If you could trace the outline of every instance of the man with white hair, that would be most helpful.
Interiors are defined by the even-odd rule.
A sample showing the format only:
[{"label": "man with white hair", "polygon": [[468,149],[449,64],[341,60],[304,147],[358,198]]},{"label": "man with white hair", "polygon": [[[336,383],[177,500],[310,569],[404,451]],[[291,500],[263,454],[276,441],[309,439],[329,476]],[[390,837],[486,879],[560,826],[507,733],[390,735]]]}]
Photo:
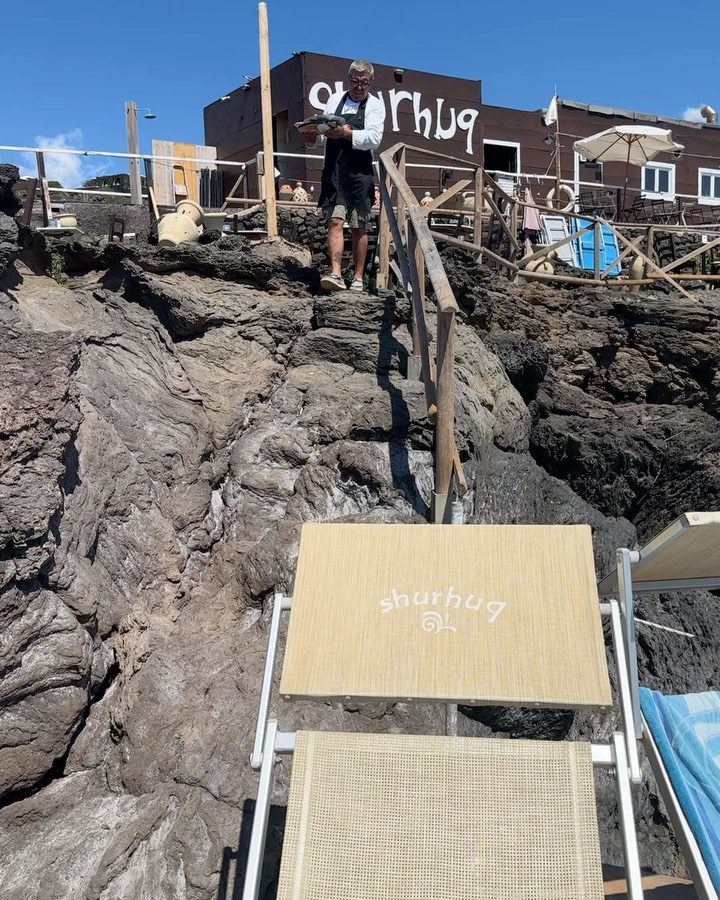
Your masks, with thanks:
[{"label": "man with white hair", "polygon": [[374,77],[373,66],[365,59],[355,59],[348,70],[348,91],[334,93],[325,105],[324,115],[343,117],[345,124],[321,126],[322,135],[318,133],[318,125],[302,126],[300,130],[308,148],[319,146],[323,138],[327,139],[318,206],[325,208],[328,224],[328,251],[330,272],[321,278],[321,287],[333,291],[346,289],[341,268],[344,241],[343,226],[346,221],[351,229],[354,277],[349,289],[363,291],[363,274],[368,245],[367,226],[374,197],[373,153],[380,145],[384,131],[385,108],[380,99],[368,93]]}]

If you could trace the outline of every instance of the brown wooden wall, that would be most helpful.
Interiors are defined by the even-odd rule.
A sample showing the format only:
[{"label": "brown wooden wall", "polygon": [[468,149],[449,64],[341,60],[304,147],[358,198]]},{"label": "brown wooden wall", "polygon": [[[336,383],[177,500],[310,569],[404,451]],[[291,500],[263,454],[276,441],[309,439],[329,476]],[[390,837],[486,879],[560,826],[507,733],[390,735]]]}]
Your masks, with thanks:
[{"label": "brown wooden wall", "polygon": [[[382,149],[399,142],[423,147],[478,164],[484,164],[483,139],[520,143],[520,171],[531,174],[554,174],[553,146],[543,143],[549,129],[542,123],[541,110],[521,110],[481,104],[481,82],[408,69],[397,74],[394,66],[374,64],[376,76],[371,92],[382,96],[388,112]],[[271,70],[273,113],[275,119],[276,147],[304,155],[304,145],[293,123],[319,110],[309,100],[324,101],[338,81],[344,85],[350,59],[302,51]],[[204,109],[206,144],[217,147],[218,159],[248,161],[262,148],[260,85],[259,77],[230,93],[228,101],[216,101]],[[720,168],[720,126],[680,124],[642,116],[639,122],[672,128],[673,137],[687,148],[679,160],[665,154],[657,160],[676,165],[676,193],[697,197],[699,168]],[[559,109],[561,138],[561,167],[563,179],[574,180],[573,141],[617,124],[631,124],[634,115],[609,114],[598,109],[562,105]],[[277,163],[284,181],[301,180],[318,191],[321,160],[282,159]],[[451,139],[436,138],[438,101],[442,100],[441,125],[448,126],[453,110],[456,117],[465,109],[479,113],[473,125],[471,147],[468,153],[467,132],[458,129]],[[431,129],[428,138],[417,132],[412,100],[402,98],[397,107],[397,122],[393,122],[391,99],[401,91],[418,96],[420,106],[431,113]],[[440,184],[440,170],[409,168],[406,176],[419,196],[427,189],[436,197]],[[624,164],[605,164],[602,176],[606,184],[623,186]],[[640,190],[641,169],[630,166],[629,185],[632,192]],[[448,185],[464,176],[456,164],[448,164]],[[582,172],[581,180],[591,181],[595,174],[591,167]],[[224,180],[228,189],[237,175],[228,170]],[[538,197],[547,192],[548,182],[537,188]],[[250,184],[251,195],[258,196],[254,178]]]},{"label": "brown wooden wall", "polygon": [[[481,86],[479,81],[461,79],[408,69],[396,75],[394,67],[373,63],[376,77],[371,92],[382,96],[388,112],[382,149],[399,142],[421,146],[482,164],[483,131],[480,114]],[[310,97],[325,101],[338,81],[344,85],[351,59],[305,52],[294,56],[272,69],[271,78],[273,116],[289,126],[276,136],[276,149],[281,144],[290,152],[304,153],[304,145],[293,123],[320,110],[310,104]],[[231,92],[227,101],[216,101],[204,109],[205,143],[218,148],[218,159],[249,161],[262,147],[260,84],[258,78]],[[306,186],[313,184],[318,193],[321,160],[302,160],[280,159],[278,165],[284,181],[302,180]],[[419,108],[430,110],[430,131],[428,137],[417,133],[413,99],[400,99],[397,105],[396,125],[391,114],[391,101],[401,91],[418,96]],[[439,170],[410,168],[409,179],[419,193],[429,189],[436,196],[439,186]],[[456,132],[454,137],[445,139],[435,137],[438,120],[438,105],[440,105],[442,127],[448,129],[455,116]],[[226,184],[232,184],[233,176],[225,175]],[[457,119],[461,117],[466,130],[461,130]],[[328,89],[312,89],[323,82]],[[478,113],[470,128],[471,114]],[[450,184],[459,174],[450,177]]]},{"label": "brown wooden wall", "polygon": [[[549,131],[554,133],[556,127],[547,128],[542,121],[542,111],[515,110],[497,106],[483,105],[482,112],[486,140],[517,141],[521,143],[521,170],[527,173],[544,174],[550,166],[550,173],[555,174],[552,159],[553,146],[542,142]],[[675,193],[698,197],[698,168],[720,168],[720,127],[716,124],[691,125],[659,119],[649,120],[644,117],[636,123],[671,129],[674,140],[686,146],[679,160],[668,153],[658,157],[657,162],[675,164]],[[586,137],[616,125],[632,124],[634,120],[630,116],[612,115],[585,109],[566,107],[561,104],[559,110],[562,177],[571,180],[574,175],[573,142],[582,137]],[[602,176],[606,184],[622,187],[624,181],[625,167],[623,163],[606,163],[603,167]],[[630,165],[628,185],[631,196],[641,190],[641,169]],[[592,170],[586,170],[581,178],[589,181],[592,177]]]}]

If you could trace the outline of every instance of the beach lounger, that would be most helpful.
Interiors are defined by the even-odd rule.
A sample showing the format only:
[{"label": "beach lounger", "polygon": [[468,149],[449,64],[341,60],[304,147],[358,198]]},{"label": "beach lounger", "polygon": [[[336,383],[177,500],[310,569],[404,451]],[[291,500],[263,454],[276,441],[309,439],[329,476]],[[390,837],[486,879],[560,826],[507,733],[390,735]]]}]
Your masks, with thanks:
[{"label": "beach lounger", "polygon": [[670,696],[641,687],[639,692],[644,724],[644,746],[698,896],[699,900],[717,900],[720,892],[720,761],[720,694],[712,692]]},{"label": "beach lounger", "polygon": [[618,596],[625,635],[624,646],[630,649],[629,668],[632,689],[636,736],[643,744],[700,900],[717,900],[720,895],[720,772],[716,760],[720,758],[720,697],[713,692],[671,696],[639,687],[636,662],[633,594],[648,592],[720,588],[720,512],[689,512],[682,515],[639,550],[619,549],[617,555],[617,567],[597,585],[601,597]]},{"label": "beach lounger", "polygon": [[[626,735],[633,725],[625,651],[616,652],[625,726],[610,742],[552,741],[425,735],[285,731],[269,716],[275,659],[283,613],[290,613],[278,702],[309,699],[357,704],[366,701],[453,703],[584,709],[612,706],[588,526],[475,526],[306,524],[303,528],[293,598],[276,596],[252,762],[260,776],[242,900],[257,899],[277,754],[294,754],[277,900],[520,900],[599,900],[603,895],[593,764],[614,772],[631,899],[642,895],[631,795],[631,778],[640,779],[637,758],[629,759]],[[604,604],[614,639],[623,639],[617,602]]]}]

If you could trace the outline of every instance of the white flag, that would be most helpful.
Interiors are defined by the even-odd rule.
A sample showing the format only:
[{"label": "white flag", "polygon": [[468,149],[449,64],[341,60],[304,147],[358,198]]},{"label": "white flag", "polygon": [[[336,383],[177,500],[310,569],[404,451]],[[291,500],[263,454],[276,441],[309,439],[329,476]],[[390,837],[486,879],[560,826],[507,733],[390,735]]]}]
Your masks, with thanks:
[{"label": "white flag", "polygon": [[544,124],[548,127],[557,122],[558,117],[557,102],[557,95],[554,94],[548,107],[544,117]]}]

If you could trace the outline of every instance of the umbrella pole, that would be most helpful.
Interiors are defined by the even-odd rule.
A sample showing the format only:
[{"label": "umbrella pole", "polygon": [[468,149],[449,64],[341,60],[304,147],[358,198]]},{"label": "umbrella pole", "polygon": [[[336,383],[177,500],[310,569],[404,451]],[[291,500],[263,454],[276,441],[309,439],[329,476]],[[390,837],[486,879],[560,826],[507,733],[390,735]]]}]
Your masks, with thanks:
[{"label": "umbrella pole", "polygon": [[623,194],[621,213],[621,221],[625,222],[625,214],[627,194],[628,187],[629,171],[630,156],[632,143],[632,139],[628,141],[628,146],[625,171]]}]

